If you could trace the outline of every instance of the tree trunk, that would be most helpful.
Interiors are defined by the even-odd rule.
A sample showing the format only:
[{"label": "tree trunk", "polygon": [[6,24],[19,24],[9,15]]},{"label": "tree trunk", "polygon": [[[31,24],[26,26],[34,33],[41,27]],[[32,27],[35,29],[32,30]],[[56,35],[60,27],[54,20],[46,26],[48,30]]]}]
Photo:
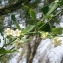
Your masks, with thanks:
[{"label": "tree trunk", "polygon": [[[39,36],[35,36],[35,40],[33,40],[33,46],[32,44],[31,46],[32,42],[31,44],[32,40],[30,43],[29,41],[28,47],[27,60],[27,62],[25,63],[32,63],[37,50],[37,48],[39,45],[41,41],[41,38]],[[34,37],[33,36],[33,38],[34,38]]]}]

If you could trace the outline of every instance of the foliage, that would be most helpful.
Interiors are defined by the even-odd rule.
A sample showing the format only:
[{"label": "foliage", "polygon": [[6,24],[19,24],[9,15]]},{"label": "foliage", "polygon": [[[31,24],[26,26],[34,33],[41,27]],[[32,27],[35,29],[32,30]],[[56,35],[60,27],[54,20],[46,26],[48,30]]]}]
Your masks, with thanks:
[{"label": "foliage", "polygon": [[[43,17],[38,21],[37,22],[36,14],[34,10],[35,9],[29,8],[29,7],[24,5],[23,7],[25,8],[28,13],[29,16],[32,21],[30,22],[34,24],[31,25],[29,22],[28,25],[23,29],[21,29],[18,23],[17,22],[17,21],[14,14],[11,15],[11,18],[16,26],[17,31],[9,28],[10,29],[4,29],[6,30],[5,35],[6,33],[6,37],[3,39],[7,39],[10,41],[6,43],[6,40],[4,40],[5,42],[3,46],[3,47],[0,48],[0,54],[5,54],[10,53],[16,51],[16,49],[19,49],[20,47],[24,47],[24,44],[30,40],[29,36],[30,38],[30,36],[39,35],[42,39],[51,38],[58,36],[61,34],[62,34],[62,32],[63,28],[59,28],[53,27],[53,25],[51,23],[52,19],[55,19],[53,18],[59,15],[57,14],[60,14],[62,10],[62,8],[59,13],[56,13],[58,7],[61,7],[63,4],[62,3],[63,1],[62,0],[60,1],[55,1],[53,2],[49,5],[45,6],[41,8],[41,13],[42,11]],[[7,50],[6,51],[5,47],[8,46],[10,45],[13,47],[11,49]],[[14,34],[15,32],[15,36]],[[26,38],[25,36],[26,34]],[[19,32],[20,31],[22,32]]]}]

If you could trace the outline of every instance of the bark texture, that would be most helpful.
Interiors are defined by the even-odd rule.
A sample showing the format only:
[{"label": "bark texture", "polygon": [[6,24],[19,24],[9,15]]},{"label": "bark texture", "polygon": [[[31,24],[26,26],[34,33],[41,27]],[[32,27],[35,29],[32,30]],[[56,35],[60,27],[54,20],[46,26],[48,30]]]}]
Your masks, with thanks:
[{"label": "bark texture", "polygon": [[16,2],[12,2],[14,3],[1,7],[0,8],[0,16],[3,15],[5,15],[12,12],[17,10],[18,9],[22,7],[22,3],[26,3],[25,4],[29,3],[30,0],[25,0],[27,1],[23,0],[19,0]]},{"label": "bark texture", "polygon": [[30,42],[29,41],[28,47],[27,60],[27,62],[25,63],[32,63],[37,50],[37,48],[39,45],[41,41],[41,38],[38,36],[37,35],[35,40],[33,40],[33,46],[32,44],[31,46],[32,43]]}]

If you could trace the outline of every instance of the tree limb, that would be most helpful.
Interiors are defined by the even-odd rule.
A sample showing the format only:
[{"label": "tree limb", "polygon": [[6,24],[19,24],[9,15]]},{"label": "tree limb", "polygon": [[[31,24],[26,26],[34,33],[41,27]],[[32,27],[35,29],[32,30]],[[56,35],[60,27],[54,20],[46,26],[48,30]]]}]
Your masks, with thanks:
[{"label": "tree limb", "polygon": [[22,3],[26,3],[26,4],[31,0],[24,1],[26,0],[19,0],[16,2],[12,2],[14,3],[1,7],[0,8],[0,16],[3,15],[5,15],[12,12],[17,10],[18,9],[22,7]]}]

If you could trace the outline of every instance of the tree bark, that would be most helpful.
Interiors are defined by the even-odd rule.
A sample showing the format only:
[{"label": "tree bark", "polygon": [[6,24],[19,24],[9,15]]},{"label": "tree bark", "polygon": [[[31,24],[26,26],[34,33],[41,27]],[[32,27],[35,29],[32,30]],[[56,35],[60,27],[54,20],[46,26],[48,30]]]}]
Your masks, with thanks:
[{"label": "tree bark", "polygon": [[25,0],[27,1],[23,0],[19,0],[16,2],[12,2],[14,3],[1,7],[0,8],[0,16],[3,15],[5,15],[12,12],[17,10],[18,9],[22,7],[22,3],[26,3],[25,4],[29,3],[30,0]]},{"label": "tree bark", "polygon": [[25,63],[32,63],[37,50],[37,48],[39,45],[41,41],[41,38],[38,36],[36,36],[36,39],[32,42],[34,43],[31,47],[31,42],[29,42],[28,47],[27,60],[27,62]]}]

